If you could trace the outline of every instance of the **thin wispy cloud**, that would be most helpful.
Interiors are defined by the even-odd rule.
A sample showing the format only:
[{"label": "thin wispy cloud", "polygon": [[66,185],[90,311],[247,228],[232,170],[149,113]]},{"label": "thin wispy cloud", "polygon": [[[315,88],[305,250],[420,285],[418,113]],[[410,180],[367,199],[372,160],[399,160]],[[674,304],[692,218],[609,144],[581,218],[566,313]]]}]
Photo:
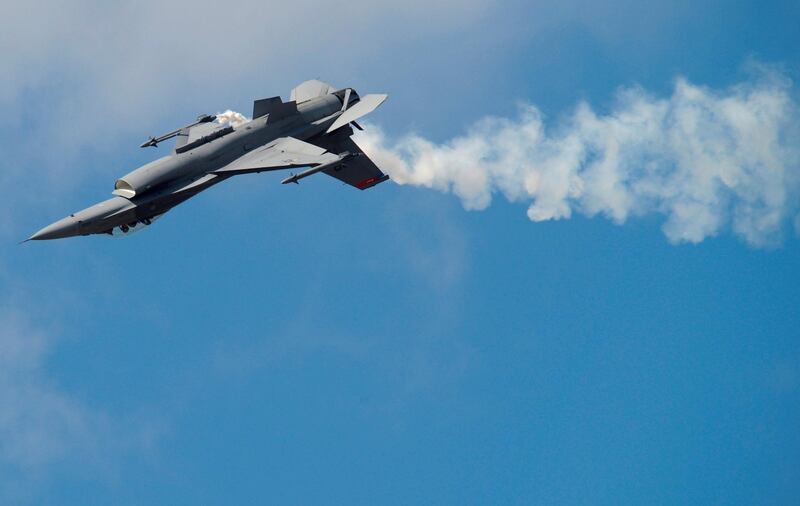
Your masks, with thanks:
[{"label": "thin wispy cloud", "polygon": [[76,475],[96,477],[109,469],[120,456],[148,448],[155,442],[159,432],[156,424],[140,419],[133,423],[118,418],[89,405],[59,386],[47,372],[47,362],[55,347],[55,340],[51,333],[34,325],[23,310],[7,308],[0,312],[0,501],[26,501],[29,495],[35,495],[31,489],[33,482],[43,483],[49,479],[54,469],[64,466]]},{"label": "thin wispy cloud", "polygon": [[62,457],[76,446],[86,446],[96,431],[95,422],[100,422],[93,414],[78,402],[62,392],[43,375],[44,364],[52,343],[45,332],[34,328],[27,321],[23,314],[17,311],[4,311],[0,318],[0,400],[3,407],[0,417],[0,460],[7,464],[26,468],[46,464]]}]

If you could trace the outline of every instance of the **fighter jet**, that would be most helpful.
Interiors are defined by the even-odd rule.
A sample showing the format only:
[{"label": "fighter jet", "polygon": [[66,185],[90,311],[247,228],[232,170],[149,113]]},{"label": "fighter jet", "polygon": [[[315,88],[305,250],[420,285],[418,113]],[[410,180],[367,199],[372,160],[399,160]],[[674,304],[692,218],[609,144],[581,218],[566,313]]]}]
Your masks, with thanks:
[{"label": "fighter jet", "polygon": [[112,193],[114,197],[71,215],[36,232],[29,240],[44,240],[94,234],[127,235],[149,225],[172,208],[203,191],[233,176],[273,170],[307,168],[282,180],[282,184],[295,183],[316,173],[324,173],[358,189],[365,190],[389,179],[367,156],[352,139],[353,127],[361,129],[356,120],[373,111],[387,99],[386,94],[371,94],[360,97],[353,88],[337,89],[324,82],[311,79],[293,88],[288,103],[277,97],[255,100],[251,120],[236,125],[222,124],[213,115],[202,115],[193,123],[160,136],[151,138],[140,147],[154,147],[166,140],[176,138],[172,153],[142,166],[117,180]]}]

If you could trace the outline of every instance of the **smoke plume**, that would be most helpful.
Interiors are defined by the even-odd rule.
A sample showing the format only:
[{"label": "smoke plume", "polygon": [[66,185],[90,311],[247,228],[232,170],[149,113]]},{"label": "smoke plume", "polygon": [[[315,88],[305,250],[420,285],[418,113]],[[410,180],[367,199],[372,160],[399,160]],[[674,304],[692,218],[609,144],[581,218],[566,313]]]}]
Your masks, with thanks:
[{"label": "smoke plume", "polygon": [[224,112],[216,114],[216,121],[222,125],[229,124],[234,127],[238,126],[251,120],[241,113],[229,109]]},{"label": "smoke plume", "polygon": [[439,144],[413,134],[392,142],[374,125],[356,138],[361,146],[397,183],[425,187],[456,194],[467,209],[484,210],[498,192],[511,201],[528,204],[527,215],[533,222],[570,218],[575,212],[590,216],[602,215],[620,224],[633,217],[655,213],[664,216],[663,231],[672,243],[695,243],[728,229],[753,247],[777,245],[791,220],[800,232],[800,217],[797,213],[800,182],[800,121],[790,79],[776,70],[760,68],[748,80],[726,89],[714,90],[677,79],[670,97],[658,98],[637,87],[619,90],[614,106],[601,115],[586,103],[579,103],[571,114],[549,125],[540,110],[529,104],[521,106],[517,118],[488,117],[477,122],[463,135]]}]

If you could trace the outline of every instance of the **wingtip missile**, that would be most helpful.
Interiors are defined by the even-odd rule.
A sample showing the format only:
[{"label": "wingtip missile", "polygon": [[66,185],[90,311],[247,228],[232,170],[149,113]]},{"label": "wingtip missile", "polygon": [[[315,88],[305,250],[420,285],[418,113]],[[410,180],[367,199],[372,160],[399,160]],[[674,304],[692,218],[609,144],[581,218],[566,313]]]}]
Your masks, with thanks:
[{"label": "wingtip missile", "polygon": [[208,123],[216,120],[218,116],[214,115],[202,114],[197,117],[197,121],[189,125],[172,131],[157,137],[150,137],[147,141],[140,145],[141,148],[152,147],[157,147],[159,143],[179,135],[181,131],[203,123]]},{"label": "wingtip missile", "polygon": [[290,183],[299,184],[299,179],[301,178],[297,176],[299,175],[293,174],[289,174],[291,175],[283,180],[282,180],[281,184],[288,184]]},{"label": "wingtip missile", "polygon": [[151,136],[147,141],[140,145],[140,148],[153,147],[157,147],[158,143],[158,142],[155,137]]},{"label": "wingtip missile", "polygon": [[347,160],[356,156],[356,153],[344,152],[339,155],[338,158],[330,162],[318,165],[297,174],[292,174],[287,178],[282,181],[282,184],[294,183],[299,184],[299,180],[320,172],[333,168],[343,163]]}]

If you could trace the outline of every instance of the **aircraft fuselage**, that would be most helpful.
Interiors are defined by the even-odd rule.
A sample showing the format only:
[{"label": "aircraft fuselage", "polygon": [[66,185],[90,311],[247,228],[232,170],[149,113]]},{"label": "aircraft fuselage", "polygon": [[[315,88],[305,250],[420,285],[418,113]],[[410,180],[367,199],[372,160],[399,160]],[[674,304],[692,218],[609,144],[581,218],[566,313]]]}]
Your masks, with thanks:
[{"label": "aircraft fuselage", "polygon": [[269,114],[231,128],[226,134],[194,146],[187,144],[185,149],[178,148],[171,154],[144,165],[117,180],[114,197],[77,212],[42,229],[32,236],[32,240],[61,238],[80,235],[126,233],[139,227],[148,225],[155,218],[188,199],[231,176],[211,173],[237,160],[249,152],[266,145],[279,138],[290,136],[302,140],[311,139],[323,133],[341,115],[342,101],[332,93],[297,104],[297,112],[272,122]]}]

